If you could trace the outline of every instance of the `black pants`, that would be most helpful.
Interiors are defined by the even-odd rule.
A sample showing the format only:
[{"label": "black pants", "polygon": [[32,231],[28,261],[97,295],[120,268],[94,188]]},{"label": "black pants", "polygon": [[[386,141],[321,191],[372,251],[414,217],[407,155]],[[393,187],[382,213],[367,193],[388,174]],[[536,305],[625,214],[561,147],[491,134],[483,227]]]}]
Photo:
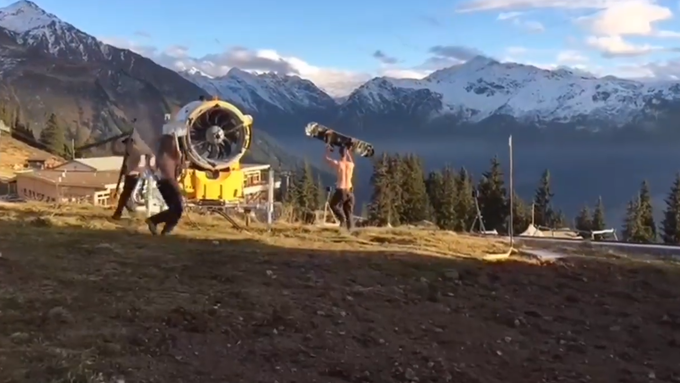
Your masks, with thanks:
[{"label": "black pants", "polygon": [[176,182],[164,179],[157,181],[157,187],[164,201],[168,208],[149,218],[152,223],[156,225],[164,223],[163,233],[169,233],[178,223],[183,213],[183,206],[181,193],[179,187]]},{"label": "black pants", "polygon": [[355,198],[351,189],[336,189],[329,202],[330,205],[333,212],[340,221],[340,226],[345,225],[350,231],[353,227],[353,219]]},{"label": "black pants", "polygon": [[131,214],[136,211],[134,202],[132,198],[132,194],[138,183],[140,178],[138,175],[126,175],[124,178],[123,189],[120,194],[117,207],[114,213],[114,217],[120,217],[124,208],[128,210]]}]

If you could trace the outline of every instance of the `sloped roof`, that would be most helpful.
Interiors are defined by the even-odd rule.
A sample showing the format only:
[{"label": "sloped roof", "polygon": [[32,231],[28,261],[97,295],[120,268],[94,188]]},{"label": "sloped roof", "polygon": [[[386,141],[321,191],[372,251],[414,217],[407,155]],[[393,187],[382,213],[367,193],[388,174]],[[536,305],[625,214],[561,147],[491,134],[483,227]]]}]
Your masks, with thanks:
[{"label": "sloped roof", "polygon": [[116,184],[119,176],[119,172],[115,171],[89,172],[91,171],[74,171],[70,172],[53,170],[41,170],[37,171],[33,171],[17,173],[17,178],[25,177],[36,178],[49,183],[61,186],[84,187],[100,189],[104,189],[108,185],[112,185]]},{"label": "sloped roof", "polygon": [[89,167],[96,171],[119,171],[122,165],[123,161],[123,156],[109,156],[107,157],[98,157],[75,159],[70,162],[76,162]]}]

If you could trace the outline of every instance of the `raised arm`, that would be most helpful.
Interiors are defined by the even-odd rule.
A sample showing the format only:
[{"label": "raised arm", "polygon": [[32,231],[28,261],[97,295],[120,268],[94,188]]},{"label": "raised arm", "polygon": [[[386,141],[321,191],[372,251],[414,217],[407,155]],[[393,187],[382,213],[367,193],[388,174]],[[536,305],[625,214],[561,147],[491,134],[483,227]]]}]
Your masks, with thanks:
[{"label": "raised arm", "polygon": [[335,167],[338,165],[338,161],[332,158],[331,155],[331,147],[326,145],[325,160],[329,165]]}]

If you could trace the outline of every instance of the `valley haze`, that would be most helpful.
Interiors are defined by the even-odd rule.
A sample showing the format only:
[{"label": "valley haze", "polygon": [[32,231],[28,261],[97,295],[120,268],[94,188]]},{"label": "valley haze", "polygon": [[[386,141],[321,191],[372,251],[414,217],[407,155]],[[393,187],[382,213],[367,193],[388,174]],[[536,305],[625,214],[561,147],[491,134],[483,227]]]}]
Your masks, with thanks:
[{"label": "valley haze", "polygon": [[[5,101],[19,103],[26,118],[34,123],[36,135],[47,113],[54,112],[78,127],[72,134],[86,132],[90,138],[108,137],[129,125],[133,117],[139,119],[139,130],[161,122],[163,113],[203,95],[216,95],[254,116],[255,132],[253,151],[255,159],[286,167],[299,166],[303,157],[321,168],[324,147],[304,136],[303,127],[312,120],[374,143],[378,151],[417,153],[431,170],[447,164],[467,167],[477,177],[487,168],[491,157],[497,154],[507,170],[507,137],[514,136],[516,188],[524,199],[530,199],[543,169],[549,168],[553,176],[556,205],[571,216],[585,203],[593,204],[599,195],[604,198],[610,226],[618,226],[625,203],[635,194],[642,179],[650,180],[658,214],[663,206],[661,200],[679,166],[676,140],[680,139],[680,83],[673,81],[641,81],[594,75],[581,70],[562,67],[552,70],[475,55],[437,70],[420,79],[372,78],[341,98],[330,95],[312,82],[297,76],[232,68],[223,76],[208,76],[196,67],[177,72],[156,63],[156,56],[144,57],[133,51],[108,45],[28,1],[19,1],[0,10],[0,53],[4,58],[0,72],[3,86],[0,95]],[[369,197],[370,162],[360,159],[358,193],[363,202]]]}]

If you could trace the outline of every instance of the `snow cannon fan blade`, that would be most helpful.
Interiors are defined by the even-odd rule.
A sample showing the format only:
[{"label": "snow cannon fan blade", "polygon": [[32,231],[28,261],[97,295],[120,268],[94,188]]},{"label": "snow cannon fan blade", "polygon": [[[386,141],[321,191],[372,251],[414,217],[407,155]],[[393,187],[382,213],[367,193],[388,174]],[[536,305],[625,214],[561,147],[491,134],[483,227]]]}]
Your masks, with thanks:
[{"label": "snow cannon fan blade", "polygon": [[218,99],[207,101],[203,100],[195,101],[183,107],[167,125],[180,124],[186,129],[186,134],[180,137],[180,147],[193,168],[200,170],[213,171],[227,170],[238,162],[245,153],[249,150],[252,138],[252,129],[253,119],[250,115],[246,115],[233,105]]},{"label": "snow cannon fan blade", "polygon": [[315,122],[310,122],[305,128],[305,132],[306,136],[320,140],[333,148],[338,148],[342,147],[349,148],[361,157],[369,158],[374,156],[375,152],[373,145],[369,143],[347,135]]}]

